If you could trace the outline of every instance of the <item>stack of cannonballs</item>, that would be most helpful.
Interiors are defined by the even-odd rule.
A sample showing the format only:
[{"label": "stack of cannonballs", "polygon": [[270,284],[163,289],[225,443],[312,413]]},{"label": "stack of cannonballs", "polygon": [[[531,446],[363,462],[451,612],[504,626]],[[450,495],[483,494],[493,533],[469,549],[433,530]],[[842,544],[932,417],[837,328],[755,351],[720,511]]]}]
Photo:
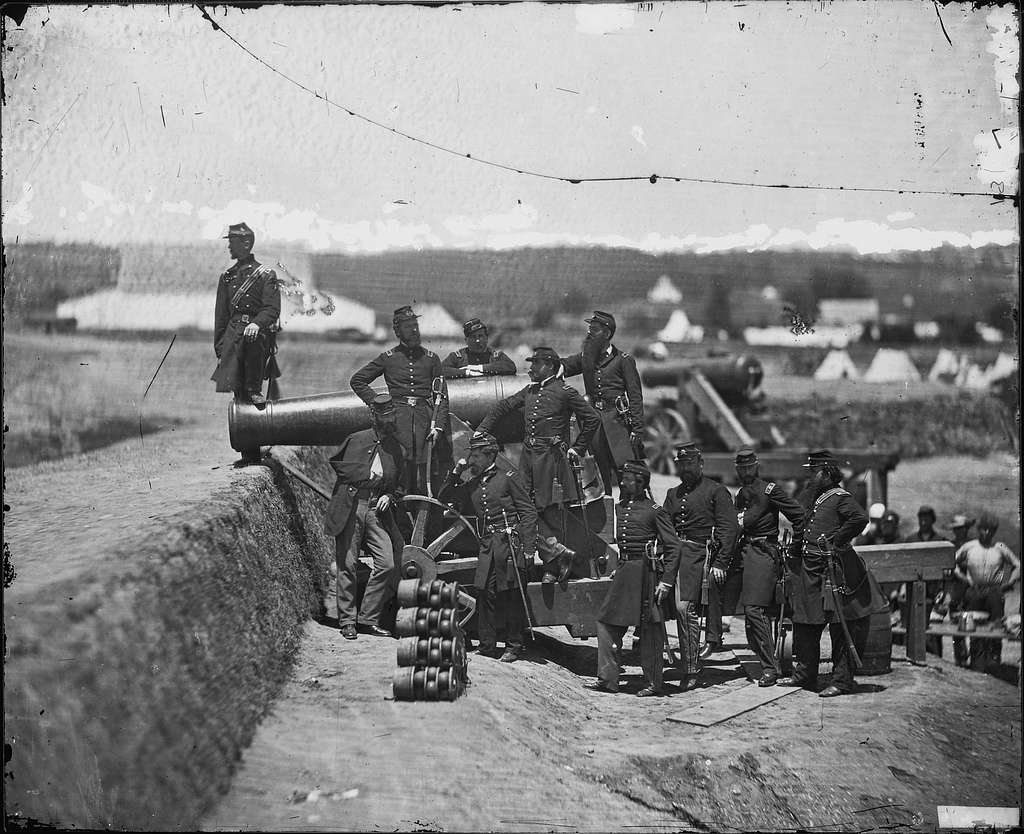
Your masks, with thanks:
[{"label": "stack of cannonballs", "polygon": [[397,596],[400,607],[396,617],[396,632],[399,639],[397,654],[398,669],[392,679],[395,700],[454,700],[464,692],[467,682],[465,637],[457,615],[460,593],[457,583],[446,583],[440,580],[427,581],[416,578],[400,580]]}]

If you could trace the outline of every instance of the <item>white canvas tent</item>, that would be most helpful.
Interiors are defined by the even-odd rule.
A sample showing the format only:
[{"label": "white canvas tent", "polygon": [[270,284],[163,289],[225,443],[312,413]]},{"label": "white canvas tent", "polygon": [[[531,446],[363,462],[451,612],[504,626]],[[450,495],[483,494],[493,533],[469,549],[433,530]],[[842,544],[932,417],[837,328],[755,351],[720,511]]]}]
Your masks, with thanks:
[{"label": "white canvas tent", "polygon": [[962,364],[962,360],[952,351],[943,347],[938,353],[935,361],[928,375],[929,381],[945,381],[952,382],[960,371]]},{"label": "white canvas tent", "polygon": [[668,275],[661,275],[652,287],[647,294],[647,301],[652,304],[665,304],[678,305],[682,300],[682,294],[675,286]]},{"label": "white canvas tent", "polygon": [[988,379],[989,383],[1002,379],[1011,375],[1017,371],[1018,364],[1018,360],[1009,353],[1000,352],[994,362],[986,371],[986,375]]},{"label": "white canvas tent", "polygon": [[79,329],[98,330],[130,330],[171,331],[188,328],[213,331],[216,293],[212,292],[196,292],[185,294],[146,292],[131,292],[115,288],[60,302],[57,307],[57,316],[61,318],[75,318]]},{"label": "white canvas tent", "polygon": [[420,316],[419,323],[420,332],[423,337],[442,337],[459,338],[463,336],[462,326],[440,304],[432,303],[417,304],[414,311]]},{"label": "white canvas tent", "polygon": [[867,382],[917,382],[921,380],[920,374],[905,351],[883,348],[879,348],[863,378]]},{"label": "white canvas tent", "polygon": [[813,375],[815,380],[859,379],[860,374],[846,350],[831,350],[822,362]]},{"label": "white canvas tent", "polygon": [[659,341],[672,343],[691,342],[699,342],[703,340],[704,327],[692,325],[684,310],[677,308],[672,313],[667,323],[658,333],[656,337]]}]

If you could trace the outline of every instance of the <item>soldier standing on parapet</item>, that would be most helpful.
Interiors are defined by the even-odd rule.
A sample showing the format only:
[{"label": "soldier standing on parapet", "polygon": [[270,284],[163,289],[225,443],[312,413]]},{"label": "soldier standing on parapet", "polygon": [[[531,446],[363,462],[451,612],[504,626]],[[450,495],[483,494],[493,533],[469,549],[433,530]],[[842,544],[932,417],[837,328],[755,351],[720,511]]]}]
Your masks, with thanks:
[{"label": "soldier standing on parapet", "polygon": [[238,400],[248,402],[261,409],[267,404],[261,388],[264,379],[274,380],[281,375],[275,358],[277,333],[281,306],[280,291],[275,271],[262,265],[253,256],[254,232],[244,223],[230,225],[227,236],[229,253],[237,262],[221,275],[218,284],[215,309],[214,348],[219,364],[212,376],[218,392],[233,392]]},{"label": "soldier standing on parapet", "polygon": [[[701,670],[700,660],[722,646],[722,591],[735,561],[735,547],[738,530],[737,518],[733,500],[724,485],[703,476],[703,453],[693,441],[676,446],[675,462],[680,484],[667,492],[663,506],[681,540],[681,555],[675,599],[679,622],[680,650],[687,677],[683,688],[691,688],[697,684]],[[700,647],[700,623],[698,614],[706,572],[707,578],[706,646]],[[741,581],[740,575],[734,568],[730,575]]]},{"label": "soldier standing on parapet", "polygon": [[514,362],[504,352],[490,348],[488,344],[488,330],[485,324],[477,317],[464,322],[463,329],[467,346],[449,354],[442,364],[443,375],[448,378],[476,377],[490,375],[513,375],[517,372]]},{"label": "soldier standing on parapet", "polygon": [[[505,650],[499,660],[512,663],[523,655],[523,632],[527,621],[523,591],[527,565],[532,564],[536,553],[537,513],[526,487],[516,471],[497,468],[498,443],[491,435],[477,431],[470,440],[468,460],[460,460],[450,474],[440,493],[441,500],[458,499],[461,506],[469,503],[476,517],[480,535],[480,550],[473,584],[479,589],[477,615],[480,654],[492,657],[496,655],[497,626],[505,625]],[[460,483],[460,476],[467,467],[473,476],[468,482]]]},{"label": "soldier standing on parapet", "polygon": [[735,468],[740,484],[735,500],[740,533],[738,543],[743,569],[740,603],[743,607],[747,642],[760,661],[762,674],[757,682],[762,687],[773,686],[780,675],[768,611],[785,601],[777,594],[778,584],[782,576],[781,554],[779,548],[779,517],[780,511],[794,527],[792,547],[799,551],[802,545],[803,507],[776,484],[759,478],[757,453],[747,448],[736,453]]},{"label": "soldier standing on parapet", "polygon": [[[518,411],[523,413],[525,428],[520,471],[532,496],[539,515],[539,553],[546,566],[542,581],[546,584],[567,580],[575,553],[556,540],[566,536],[567,504],[582,501],[572,469],[589,446],[600,424],[597,413],[576,390],[555,376],[561,363],[558,354],[549,347],[536,347],[529,359],[531,384],[495,405],[479,424],[479,431],[491,432],[493,425],[505,415]],[[569,422],[575,413],[580,429],[575,442],[569,446]]]},{"label": "soldier standing on parapet", "polygon": [[778,680],[778,686],[799,686],[816,692],[822,630],[828,625],[831,639],[833,671],[831,684],[819,693],[821,698],[853,693],[855,662],[848,647],[847,632],[859,656],[863,657],[869,634],[871,613],[884,605],[880,590],[862,559],[850,544],[868,520],[865,511],[840,484],[842,477],[838,462],[828,450],[810,452],[806,466],[811,470],[811,482],[798,498],[806,511],[801,549],[791,549],[790,564],[792,579],[790,598],[793,610],[793,675]]},{"label": "soldier standing on parapet", "polygon": [[616,330],[616,322],[612,314],[596,310],[592,317],[585,320],[589,326],[581,352],[567,357],[563,361],[564,376],[569,377],[582,373],[584,378],[584,387],[588,401],[599,413],[602,425],[593,442],[594,453],[607,493],[611,494],[612,484],[618,482],[619,471],[626,460],[644,458],[642,435],[644,417],[641,380],[633,357],[621,351],[611,342]]},{"label": "soldier standing on parapet", "polygon": [[404,448],[407,466],[406,486],[409,493],[429,494],[428,480],[446,471],[450,464],[450,440],[448,394],[438,355],[422,347],[416,313],[408,305],[394,311],[393,326],[400,343],[383,353],[353,374],[349,382],[353,392],[369,405],[376,394],[369,384],[382,376],[395,403],[397,415],[397,438]]}]

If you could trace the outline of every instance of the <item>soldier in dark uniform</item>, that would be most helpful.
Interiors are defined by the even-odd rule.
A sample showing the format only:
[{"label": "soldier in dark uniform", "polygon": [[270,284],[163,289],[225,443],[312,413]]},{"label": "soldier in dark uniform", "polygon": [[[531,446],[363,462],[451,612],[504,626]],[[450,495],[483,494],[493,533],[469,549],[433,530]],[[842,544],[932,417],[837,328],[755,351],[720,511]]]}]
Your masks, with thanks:
[{"label": "soldier in dark uniform", "polygon": [[833,669],[832,683],[818,694],[822,697],[831,697],[852,692],[854,688],[854,667],[833,597],[825,585],[828,568],[819,537],[823,535],[834,554],[834,566],[842,613],[858,654],[863,655],[869,633],[871,613],[885,604],[877,583],[850,543],[869,520],[864,510],[840,484],[842,477],[838,462],[827,449],[810,453],[805,466],[811,469],[812,479],[798,499],[805,509],[803,540],[799,550],[793,549],[789,560],[792,577],[790,592],[793,628],[793,676],[777,680],[779,685],[817,689],[820,638],[825,625],[829,626],[832,649]]},{"label": "soldier in dark uniform", "polygon": [[[532,562],[536,554],[537,513],[524,483],[515,470],[500,470],[496,464],[498,443],[491,435],[477,431],[470,440],[468,460],[459,460],[439,494],[442,500],[458,501],[462,510],[468,503],[477,519],[480,536],[480,548],[474,583],[479,590],[477,615],[481,655],[496,656],[496,627],[504,625],[506,634],[505,651],[499,660],[513,663],[523,655],[523,633],[526,622],[523,599],[520,590],[527,564]],[[473,477],[465,483],[460,482],[460,477],[467,466]],[[513,530],[510,542],[507,526]]]},{"label": "soldier in dark uniform", "polygon": [[[441,362],[437,354],[422,347],[417,317],[409,305],[395,310],[392,324],[400,344],[381,354],[355,373],[350,380],[351,389],[368,405],[376,394],[369,384],[382,376],[396,405],[397,417],[397,438],[405,450],[407,487],[410,493],[427,494],[427,477],[434,479],[437,473],[446,472],[450,465],[450,430],[447,389],[441,370]],[[427,473],[428,444],[433,444],[431,472]]]},{"label": "soldier in dark uniform", "polygon": [[780,673],[775,655],[769,610],[777,607],[784,601],[776,595],[782,573],[781,554],[779,548],[779,517],[780,511],[793,526],[794,537],[792,546],[799,550],[802,544],[803,507],[773,482],[769,483],[759,477],[757,455],[752,449],[742,449],[736,454],[735,467],[741,486],[735,498],[740,534],[737,546],[741,556],[743,569],[740,603],[743,607],[747,642],[760,661],[762,673],[758,681],[759,686],[765,687],[774,685]]},{"label": "soldier in dark uniform", "polygon": [[[336,539],[336,594],[339,624],[343,638],[356,639],[357,625],[370,634],[381,636],[392,636],[380,621],[385,606],[397,591],[398,575],[394,556],[402,551],[404,543],[396,521],[397,503],[403,493],[404,475],[404,451],[396,439],[396,410],[389,394],[379,394],[371,402],[373,427],[350,435],[330,461],[337,474],[334,492],[326,511],[325,532]],[[356,568],[362,548],[372,556],[374,565],[362,599],[361,610],[356,609]]]},{"label": "soldier in dark uniform", "polygon": [[[584,685],[594,691],[614,693],[618,691],[623,637],[630,626],[637,627],[639,636],[641,664],[646,685],[636,694],[641,697],[662,695],[663,652],[665,641],[665,617],[661,603],[671,596],[679,564],[680,543],[666,512],[647,496],[650,472],[645,461],[627,461],[621,469],[621,500],[617,507],[616,541],[619,552],[619,561],[606,597],[597,615],[598,657],[597,682]],[[656,552],[660,543],[661,553]]]},{"label": "soldier in dark uniform", "polygon": [[601,426],[593,444],[594,452],[608,495],[613,483],[617,482],[619,470],[626,460],[643,457],[642,427],[644,417],[641,380],[633,357],[619,350],[611,341],[616,329],[616,322],[611,314],[596,310],[592,317],[586,320],[589,326],[581,352],[563,359],[564,378],[582,373],[587,399],[600,414]]},{"label": "soldier in dark uniform", "polygon": [[261,390],[264,379],[274,380],[281,375],[274,355],[281,307],[280,290],[275,271],[260,264],[251,254],[254,243],[254,232],[244,223],[230,225],[227,236],[229,253],[236,263],[221,275],[218,284],[215,309],[214,347],[219,363],[212,376],[218,392],[233,392],[238,400],[250,402],[262,409],[267,404]]},{"label": "soldier in dark uniform", "polygon": [[[529,359],[531,384],[495,405],[480,423],[479,430],[488,432],[499,419],[515,411],[523,411],[525,430],[520,471],[539,513],[539,553],[545,564],[544,583],[563,581],[569,576],[574,553],[556,540],[565,535],[567,504],[580,501],[571,465],[579,459],[589,446],[600,424],[600,419],[595,411],[577,391],[555,376],[561,363],[558,354],[549,347],[537,347]],[[574,413],[579,425],[579,433],[574,443],[569,447],[569,422]]]},{"label": "soldier in dark uniform", "polygon": [[[701,670],[700,658],[721,646],[723,599],[727,592],[735,594],[741,581],[741,562],[734,557],[738,527],[735,507],[729,492],[722,484],[704,477],[702,452],[693,441],[676,446],[675,462],[680,484],[669,490],[663,504],[681,541],[681,554],[676,593],[680,649],[689,685],[695,685]],[[701,651],[699,615],[706,557],[709,562],[707,627],[707,647]]]},{"label": "soldier in dark uniform", "polygon": [[467,346],[449,354],[442,364],[442,373],[447,378],[459,378],[492,375],[514,375],[517,371],[514,363],[503,351],[491,349],[488,345],[488,329],[479,318],[472,318],[464,323],[463,328]]}]

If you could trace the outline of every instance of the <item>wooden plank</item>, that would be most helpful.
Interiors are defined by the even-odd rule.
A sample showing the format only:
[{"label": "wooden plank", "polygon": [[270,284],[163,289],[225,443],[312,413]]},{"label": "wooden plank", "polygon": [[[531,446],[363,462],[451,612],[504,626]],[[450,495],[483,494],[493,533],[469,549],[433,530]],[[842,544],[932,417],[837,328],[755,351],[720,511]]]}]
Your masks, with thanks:
[{"label": "wooden plank", "polygon": [[908,599],[906,652],[908,659],[915,663],[926,663],[925,632],[927,627],[926,588],[924,581],[916,580],[907,584]]},{"label": "wooden plank", "polygon": [[533,625],[541,626],[566,625],[574,637],[596,636],[596,615],[611,585],[611,578],[596,579],[577,579],[563,584],[557,583],[545,584],[536,582],[528,583],[526,590]]},{"label": "wooden plank", "polygon": [[703,703],[692,706],[668,716],[667,720],[678,723],[684,723],[708,727],[724,722],[736,716],[753,710],[765,704],[799,691],[804,691],[799,687],[759,687],[755,684],[748,684]]},{"label": "wooden plank", "polygon": [[884,583],[892,582],[935,581],[942,580],[946,571],[953,568],[955,550],[951,542],[913,542],[907,543],[856,546],[856,551],[862,557],[878,581]]}]

